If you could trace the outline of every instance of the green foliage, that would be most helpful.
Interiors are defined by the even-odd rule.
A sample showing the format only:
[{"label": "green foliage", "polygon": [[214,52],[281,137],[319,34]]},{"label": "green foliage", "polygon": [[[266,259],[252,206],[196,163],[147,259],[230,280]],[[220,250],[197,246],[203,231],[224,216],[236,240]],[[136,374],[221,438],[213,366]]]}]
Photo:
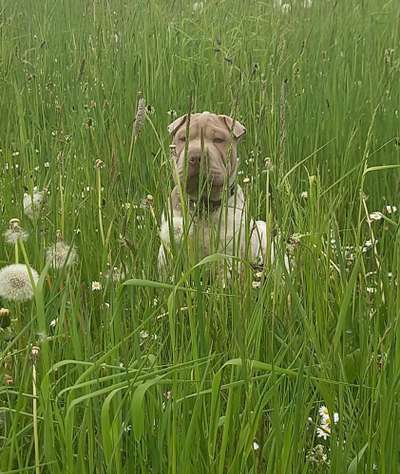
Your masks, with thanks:
[{"label": "green foliage", "polygon": [[[290,0],[291,10],[285,13],[270,0],[209,0],[197,3],[187,0],[83,1],[73,0],[4,0],[0,7],[0,225],[2,233],[14,217],[31,235],[19,250],[19,258],[42,274],[32,302],[20,304],[0,300],[0,306],[10,310],[11,326],[0,326],[0,472],[87,473],[219,474],[226,473],[393,473],[400,472],[399,444],[397,430],[400,367],[398,274],[400,269],[399,214],[385,206],[399,206],[400,127],[399,48],[400,3],[396,0],[314,0],[311,7],[303,7],[303,0]],[[252,178],[243,186],[251,216],[270,221],[279,232],[277,260],[259,277],[245,261],[242,273],[224,285],[219,270],[226,257],[217,253],[197,263],[175,247],[168,277],[158,274],[159,222],[172,185],[167,124],[188,109],[231,114],[247,127],[247,137],[239,146],[240,170],[237,181]],[[45,251],[58,237],[77,247],[78,263],[56,271],[47,264]],[[35,188],[48,190],[40,216],[31,220],[23,214],[22,196]],[[148,107],[143,127],[136,137],[131,136],[138,98],[143,96]],[[317,437],[322,404],[330,411],[330,437]],[[37,358],[37,414],[32,409],[33,344],[40,348]],[[0,267],[14,262],[17,250],[1,241]],[[293,267],[288,273],[283,263],[288,240]],[[376,221],[367,217],[375,210],[384,215]],[[39,445],[34,441],[34,419],[38,428]]]}]

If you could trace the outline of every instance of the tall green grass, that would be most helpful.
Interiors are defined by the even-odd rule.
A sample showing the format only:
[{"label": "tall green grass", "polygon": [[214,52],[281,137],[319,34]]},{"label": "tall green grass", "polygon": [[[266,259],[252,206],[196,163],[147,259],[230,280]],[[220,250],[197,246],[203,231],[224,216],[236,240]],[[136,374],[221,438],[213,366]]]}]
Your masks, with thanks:
[{"label": "tall green grass", "polygon": [[[119,1],[35,0],[30,2],[3,0],[0,6],[0,202],[2,231],[15,216],[31,234],[25,245],[28,262],[43,274],[32,303],[0,302],[11,311],[12,325],[0,331],[0,358],[3,381],[0,390],[0,472],[97,473],[317,473],[399,473],[400,467],[398,432],[400,363],[398,274],[400,267],[398,212],[368,224],[368,213],[399,204],[400,102],[400,4],[395,0],[316,0],[310,9],[293,0],[292,12],[284,14],[269,1],[209,0],[194,12],[190,0]],[[218,278],[206,279],[218,263],[218,256],[191,268],[179,252],[166,280],[157,271],[158,226],[171,186],[167,130],[173,111],[181,115],[191,108],[235,115],[247,128],[247,138],[240,146],[240,182],[251,177],[244,189],[252,216],[265,219],[267,206],[280,233],[278,260],[265,271],[260,288],[252,288],[256,277],[249,267],[226,287]],[[57,229],[79,251],[79,264],[59,272],[45,268],[45,249],[56,240]],[[23,215],[22,196],[35,187],[48,189],[47,201],[39,219],[32,222]],[[144,128],[131,147],[132,126],[139,91],[150,105]],[[317,437],[321,405],[340,415],[327,440]],[[41,348],[37,359],[37,414],[33,412],[31,345]],[[14,249],[0,243],[0,266],[14,262]],[[289,238],[294,268],[287,274],[283,264],[283,251]],[[120,283],[106,277],[107,270],[117,266],[126,276]],[[316,463],[315,448],[320,443],[327,457]],[[92,291],[93,280],[102,283],[101,291]],[[274,168],[267,173],[265,159],[270,157]],[[103,160],[104,167],[96,169],[95,160]],[[33,437],[37,423],[38,444]]]}]

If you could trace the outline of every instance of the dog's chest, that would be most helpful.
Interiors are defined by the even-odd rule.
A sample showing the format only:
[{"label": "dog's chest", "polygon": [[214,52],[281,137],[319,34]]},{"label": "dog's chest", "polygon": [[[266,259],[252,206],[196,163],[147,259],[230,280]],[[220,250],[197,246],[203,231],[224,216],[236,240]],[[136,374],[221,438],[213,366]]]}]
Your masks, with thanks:
[{"label": "dog's chest", "polygon": [[228,200],[227,205],[220,208],[205,216],[196,214],[192,216],[192,225],[190,231],[190,235],[191,243],[199,253],[199,256],[205,256],[217,252],[224,253],[230,255],[238,255],[244,247],[245,238],[244,231],[246,223],[246,219],[244,207],[244,199],[241,189],[239,193]]}]

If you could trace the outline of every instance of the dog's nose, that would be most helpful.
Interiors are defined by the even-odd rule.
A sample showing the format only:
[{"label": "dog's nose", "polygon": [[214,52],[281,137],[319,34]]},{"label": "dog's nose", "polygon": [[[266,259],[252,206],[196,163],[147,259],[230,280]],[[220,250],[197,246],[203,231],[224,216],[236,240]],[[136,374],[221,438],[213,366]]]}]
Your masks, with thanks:
[{"label": "dog's nose", "polygon": [[201,154],[191,154],[189,157],[189,163],[192,165],[199,165],[199,164],[201,160]]}]

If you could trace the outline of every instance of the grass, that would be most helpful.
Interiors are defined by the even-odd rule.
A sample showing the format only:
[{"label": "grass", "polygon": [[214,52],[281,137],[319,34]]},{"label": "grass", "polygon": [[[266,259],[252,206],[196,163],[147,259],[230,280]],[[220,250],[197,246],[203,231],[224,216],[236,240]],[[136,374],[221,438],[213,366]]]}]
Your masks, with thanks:
[{"label": "grass", "polygon": [[[400,378],[399,309],[399,214],[385,212],[382,220],[369,222],[368,213],[399,205],[400,130],[398,77],[400,68],[400,4],[395,0],[316,0],[310,9],[295,3],[286,15],[268,1],[210,0],[193,13],[191,1],[176,0],[98,1],[3,0],[0,5],[0,203],[2,232],[14,216],[31,235],[23,249],[31,266],[42,273],[33,301],[21,304],[0,301],[11,313],[12,323],[0,332],[0,358],[3,381],[0,390],[0,472],[103,473],[367,473],[393,474],[400,471],[398,432]],[[267,269],[260,288],[253,289],[254,274],[247,267],[243,279],[235,278],[226,289],[217,278],[207,285],[203,276],[217,265],[217,256],[192,267],[176,249],[177,264],[166,282],[157,271],[158,225],[171,185],[167,129],[172,109],[180,116],[191,107],[196,111],[209,110],[233,115],[247,126],[247,137],[240,147],[240,179],[252,177],[244,188],[252,216],[265,219],[267,208],[282,237],[277,261]],[[57,231],[79,251],[78,264],[57,272],[45,266],[45,249],[56,240]],[[39,219],[30,220],[23,215],[22,197],[36,186],[49,192]],[[150,106],[142,132],[131,142],[132,125],[139,91]],[[341,417],[326,440],[317,437],[322,404]],[[294,269],[287,275],[282,264],[285,241],[291,237]],[[0,267],[15,262],[14,248],[1,244]],[[129,282],[113,282],[105,273],[117,266]],[[266,171],[265,158],[271,157],[272,171]],[[92,291],[93,281],[100,281],[102,290]],[[40,347],[32,360],[32,346]]]}]

